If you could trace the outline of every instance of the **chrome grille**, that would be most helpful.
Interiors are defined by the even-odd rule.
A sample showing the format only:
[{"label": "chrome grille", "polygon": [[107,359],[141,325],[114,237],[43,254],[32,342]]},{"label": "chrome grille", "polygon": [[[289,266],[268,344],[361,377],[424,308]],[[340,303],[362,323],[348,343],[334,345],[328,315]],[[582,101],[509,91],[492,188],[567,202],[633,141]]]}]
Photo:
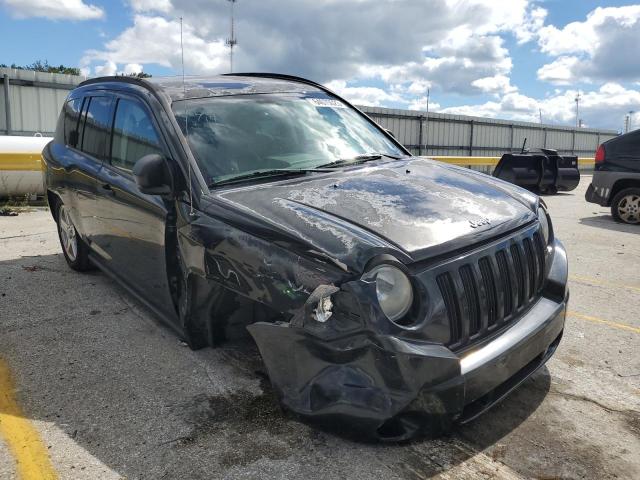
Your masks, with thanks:
[{"label": "chrome grille", "polygon": [[438,288],[443,299],[450,330],[449,347],[456,349],[466,346],[482,338],[494,330],[511,322],[520,312],[537,299],[544,283],[545,265],[545,247],[538,231],[502,243],[497,247],[469,258],[461,266],[459,262],[436,277]]}]

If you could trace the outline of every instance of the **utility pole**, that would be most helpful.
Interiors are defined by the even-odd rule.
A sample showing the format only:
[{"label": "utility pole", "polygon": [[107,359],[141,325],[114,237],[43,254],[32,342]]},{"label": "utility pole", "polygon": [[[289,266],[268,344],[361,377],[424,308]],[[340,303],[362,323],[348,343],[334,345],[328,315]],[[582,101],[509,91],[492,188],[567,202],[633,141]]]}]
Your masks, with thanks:
[{"label": "utility pole", "polygon": [[427,91],[427,96],[426,111],[427,115],[429,113],[429,109],[430,93],[430,88],[428,88]]},{"label": "utility pole", "polygon": [[227,39],[225,43],[229,48],[230,73],[233,73],[233,52],[234,48],[237,44],[237,40],[235,34],[234,6],[237,0],[227,0],[230,2],[231,10],[231,29],[230,27],[231,34],[229,38]]},{"label": "utility pole", "polygon": [[578,92],[575,98],[576,108],[576,128],[579,128],[580,124],[579,123],[579,104],[581,97],[581,95],[579,91]]},{"label": "utility pole", "polygon": [[539,123],[541,124],[543,123],[542,118],[542,112],[540,107],[539,110]]},{"label": "utility pole", "polygon": [[[427,94],[426,115],[426,131],[424,143],[425,146],[429,144],[429,113],[430,91],[430,86],[427,90]],[[420,147],[420,154],[422,150],[422,144]]]},{"label": "utility pole", "polygon": [[632,125],[632,116],[635,112],[633,111],[629,111],[627,115],[625,115],[624,132],[626,133],[630,131],[631,131]]}]

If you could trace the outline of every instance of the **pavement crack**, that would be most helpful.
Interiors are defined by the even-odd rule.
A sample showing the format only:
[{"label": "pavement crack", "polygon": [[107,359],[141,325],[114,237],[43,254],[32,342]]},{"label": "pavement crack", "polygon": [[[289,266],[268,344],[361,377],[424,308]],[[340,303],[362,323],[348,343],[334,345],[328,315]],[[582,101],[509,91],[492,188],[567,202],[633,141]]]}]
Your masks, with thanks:
[{"label": "pavement crack", "polygon": [[608,412],[612,413],[616,413],[626,415],[629,410],[627,408],[626,410],[618,409],[608,406],[596,400],[590,398],[583,395],[575,394],[553,390],[550,390],[549,393],[554,395],[558,395],[580,401],[582,401],[593,404]]}]

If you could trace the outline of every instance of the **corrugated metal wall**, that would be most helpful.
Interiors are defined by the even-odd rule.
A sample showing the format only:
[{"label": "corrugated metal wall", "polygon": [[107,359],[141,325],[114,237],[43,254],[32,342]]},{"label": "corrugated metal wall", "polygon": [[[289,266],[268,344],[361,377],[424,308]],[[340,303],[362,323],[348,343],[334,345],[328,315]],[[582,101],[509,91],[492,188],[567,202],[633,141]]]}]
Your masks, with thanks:
[{"label": "corrugated metal wall", "polygon": [[[415,154],[459,156],[499,156],[506,152],[520,149],[526,136],[529,149],[544,147],[557,149],[562,153],[571,153],[581,156],[593,156],[598,144],[616,135],[614,130],[578,129],[531,123],[434,113],[392,109],[372,107],[360,107],[381,125],[394,133],[400,142]],[[47,136],[53,134],[61,107],[69,90],[83,81],[85,77],[0,68],[0,134],[21,135],[31,136],[37,132]],[[7,116],[6,92],[9,92],[10,115]]]},{"label": "corrugated metal wall", "polygon": [[560,126],[446,114],[402,110],[377,107],[359,107],[381,126],[393,132],[397,139],[414,154],[441,156],[499,156],[506,152],[519,151],[526,137],[528,149],[550,148],[558,150],[561,154],[573,154],[583,157],[593,156],[599,144],[617,135],[615,131],[582,128],[578,129]]},{"label": "corrugated metal wall", "polygon": [[[38,132],[47,137],[53,134],[62,105],[69,91],[83,81],[86,77],[48,73],[6,68],[0,68],[0,134],[21,135],[31,136]],[[10,117],[7,116],[7,92],[9,93]]]}]

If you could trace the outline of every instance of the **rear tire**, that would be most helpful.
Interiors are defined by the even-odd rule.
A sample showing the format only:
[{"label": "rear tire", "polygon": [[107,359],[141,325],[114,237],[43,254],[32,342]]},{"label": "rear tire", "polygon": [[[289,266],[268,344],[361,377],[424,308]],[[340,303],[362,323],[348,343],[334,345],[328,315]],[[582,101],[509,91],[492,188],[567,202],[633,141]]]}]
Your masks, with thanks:
[{"label": "rear tire", "polygon": [[616,221],[629,224],[640,224],[640,188],[634,188],[628,188],[618,192],[612,200],[611,211],[613,217]]},{"label": "rear tire", "polygon": [[64,257],[70,268],[77,271],[86,271],[94,269],[88,257],[89,250],[86,244],[80,237],[71,219],[68,208],[61,202],[57,202],[55,211],[55,215],[59,237]]}]

